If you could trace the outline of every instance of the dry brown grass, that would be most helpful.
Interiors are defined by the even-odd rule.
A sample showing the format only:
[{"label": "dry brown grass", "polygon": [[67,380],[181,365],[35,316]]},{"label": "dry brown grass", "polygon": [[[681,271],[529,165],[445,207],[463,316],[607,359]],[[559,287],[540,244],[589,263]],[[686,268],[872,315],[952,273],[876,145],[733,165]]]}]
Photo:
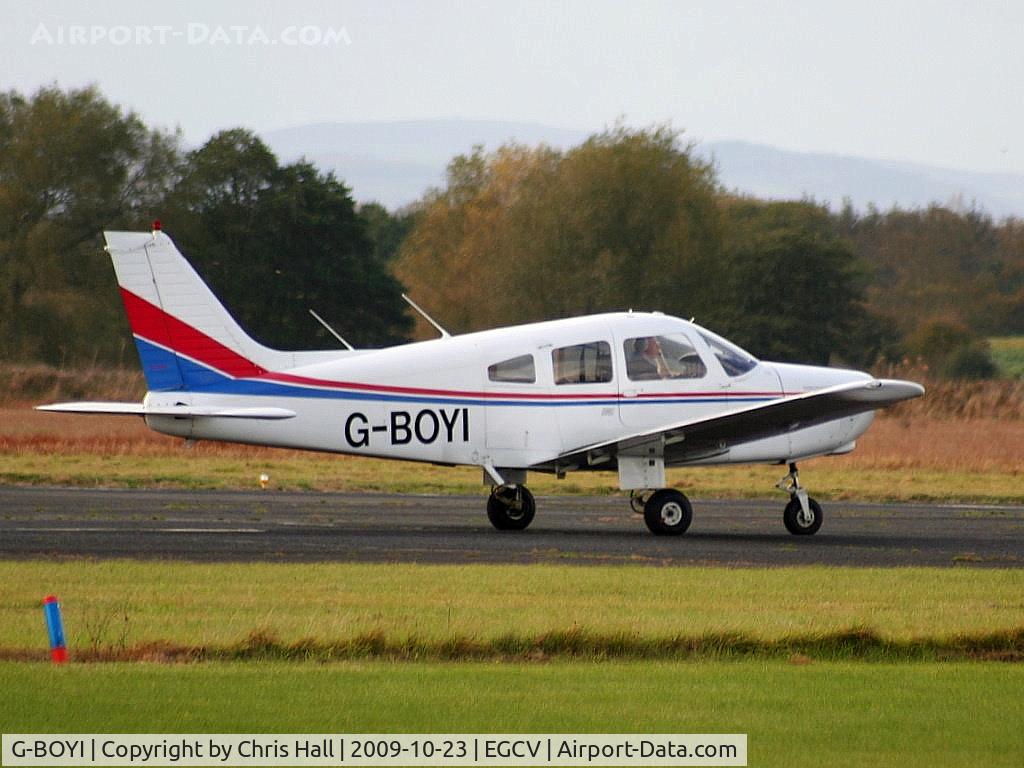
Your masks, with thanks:
[{"label": "dry brown grass", "polygon": [[[224,487],[250,487],[261,472],[270,471],[275,487],[343,490],[479,492],[479,472],[259,447],[201,442],[186,450],[181,440],[153,433],[139,418],[40,413],[22,404],[0,407],[0,473],[6,482]],[[933,383],[927,397],[883,412],[851,455],[808,462],[821,495],[837,498],[936,498],[1002,501],[1024,497],[1024,382]],[[8,402],[34,391],[33,403],[80,397],[137,400],[145,386],[137,373],[122,370],[69,373],[43,367],[0,366],[0,381],[8,380]],[[764,493],[779,468],[733,467],[700,471],[674,470],[669,481],[705,495]],[[532,480],[537,493],[609,492],[616,486],[612,477],[576,474],[568,484],[537,477]]]},{"label": "dry brown grass", "polygon": [[880,416],[864,436],[858,441],[856,450],[848,456],[837,458],[830,457],[821,461],[857,469],[900,470],[927,469],[973,472],[1007,472],[1018,475],[1024,468],[1024,421],[1007,421],[988,418],[949,420],[932,417],[915,418]]},{"label": "dry brown grass", "polygon": [[11,405],[30,403],[34,404],[72,399],[140,401],[146,391],[145,381],[140,369],[109,368],[100,366],[84,369],[64,369],[41,364],[0,364],[0,404]]},{"label": "dry brown grass", "polygon": [[[0,453],[69,454],[91,454],[107,456],[181,457],[183,449],[183,440],[156,433],[149,429],[140,417],[65,414],[38,412],[27,406],[0,408]],[[306,452],[225,443],[197,442],[189,448],[189,454],[227,457],[287,459],[310,455]]]},{"label": "dry brown grass", "polygon": [[998,419],[1004,421],[1024,421],[1024,380],[999,380],[978,381],[939,381],[925,382],[927,391],[924,397],[897,405],[887,412],[892,416],[910,419],[932,418],[949,419]]},{"label": "dry brown grass", "polygon": [[[852,469],[890,470],[933,469],[972,472],[1006,472],[1017,474],[1024,470],[1024,422],[990,419],[945,420],[931,417],[917,418],[880,416],[858,443],[856,451],[845,457],[823,459],[829,464],[846,466]],[[84,453],[111,456],[180,457],[183,441],[153,432],[139,418],[45,413],[22,408],[0,408],[0,453],[73,454]],[[227,444],[199,442],[190,451],[196,454],[244,459],[271,458],[278,460],[309,458],[310,454],[298,451]]]},{"label": "dry brown grass", "polygon": [[179,450],[181,442],[154,432],[147,427],[141,418],[134,417],[48,413],[36,411],[29,406],[0,407],[0,451],[48,453],[52,452],[157,455]]}]

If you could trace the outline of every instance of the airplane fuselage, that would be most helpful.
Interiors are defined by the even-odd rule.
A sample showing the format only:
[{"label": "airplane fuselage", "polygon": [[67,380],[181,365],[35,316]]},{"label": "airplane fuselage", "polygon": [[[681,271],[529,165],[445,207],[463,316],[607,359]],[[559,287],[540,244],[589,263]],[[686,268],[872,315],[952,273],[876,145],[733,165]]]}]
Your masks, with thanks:
[{"label": "airplane fuselage", "polygon": [[657,313],[619,312],[450,336],[435,323],[443,338],[380,350],[284,351],[264,347],[241,328],[167,236],[155,228],[152,232],[104,232],[149,390],[142,403],[77,402],[39,406],[48,411],[142,416],[157,431],[193,440],[215,440],[482,468],[482,481],[493,488],[487,503],[488,518],[498,530],[524,530],[533,520],[537,503],[526,485],[527,470],[565,474],[576,471],[617,470],[619,488],[631,490],[630,505],[656,535],[680,535],[689,527],[693,510],[684,493],[666,486],[666,466],[720,463],[788,463],[790,473],[777,485],[791,496],[782,517],[790,533],[809,536],[821,527],[822,509],[800,484],[796,460],[849,450],[870,424],[876,409],[924,394],[921,385],[837,369],[760,362],[728,341],[691,322]]},{"label": "airplane fuselage", "polygon": [[[237,442],[438,463],[555,470],[549,462],[571,450],[663,424],[701,418],[845,382],[871,379],[863,372],[751,361],[740,371],[711,344],[724,342],[693,323],[662,314],[633,312],[604,314],[486,331],[374,351],[338,352],[336,358],[290,369],[287,374],[266,373],[234,378],[195,359],[193,364],[207,368],[203,384],[186,391],[148,392],[146,407],[181,405],[197,407],[251,407],[263,400],[295,412],[295,418],[279,421],[146,416],[147,423],[157,431],[186,438]],[[684,463],[782,462],[848,450],[870,424],[874,414],[868,412],[732,447],[716,455],[688,460]],[[689,347],[685,369],[632,375],[630,356],[639,340],[651,338]],[[573,469],[610,469],[615,467],[598,464]]]}]

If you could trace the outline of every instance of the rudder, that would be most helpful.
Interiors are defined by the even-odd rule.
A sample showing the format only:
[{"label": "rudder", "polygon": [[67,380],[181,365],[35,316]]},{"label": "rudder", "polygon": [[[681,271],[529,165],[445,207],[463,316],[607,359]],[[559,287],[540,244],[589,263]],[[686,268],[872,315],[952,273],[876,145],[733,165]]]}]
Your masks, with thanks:
[{"label": "rudder", "polygon": [[292,355],[264,347],[247,335],[179,251],[171,239],[160,231],[150,233],[128,232],[104,232],[108,251],[113,263],[122,297],[149,389],[156,391],[202,389],[224,379],[256,376],[292,363]]}]

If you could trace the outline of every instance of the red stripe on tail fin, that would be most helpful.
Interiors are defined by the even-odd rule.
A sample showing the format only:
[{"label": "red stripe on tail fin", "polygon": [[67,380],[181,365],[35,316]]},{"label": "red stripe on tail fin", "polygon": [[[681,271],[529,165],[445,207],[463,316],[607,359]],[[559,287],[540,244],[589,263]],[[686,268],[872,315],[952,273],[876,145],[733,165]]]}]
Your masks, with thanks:
[{"label": "red stripe on tail fin", "polygon": [[266,373],[264,369],[198,330],[177,319],[163,310],[122,287],[120,291],[133,333],[182,355],[236,378],[259,376]]}]

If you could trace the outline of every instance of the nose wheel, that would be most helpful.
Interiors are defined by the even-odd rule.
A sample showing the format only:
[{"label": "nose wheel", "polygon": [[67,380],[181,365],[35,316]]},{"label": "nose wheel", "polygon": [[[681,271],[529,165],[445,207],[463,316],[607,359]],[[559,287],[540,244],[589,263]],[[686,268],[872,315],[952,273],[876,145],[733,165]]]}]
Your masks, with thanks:
[{"label": "nose wheel", "polygon": [[822,509],[818,502],[811,498],[807,498],[808,509],[805,511],[799,499],[792,499],[787,505],[784,511],[784,524],[790,533],[796,535],[812,535],[819,529],[822,523]]},{"label": "nose wheel", "polygon": [[784,511],[783,520],[786,528],[792,535],[812,535],[820,529],[823,521],[823,512],[819,503],[814,499],[808,496],[807,491],[800,485],[797,467],[795,463],[789,463],[789,473],[776,484],[779,489],[789,493],[791,498]]}]

